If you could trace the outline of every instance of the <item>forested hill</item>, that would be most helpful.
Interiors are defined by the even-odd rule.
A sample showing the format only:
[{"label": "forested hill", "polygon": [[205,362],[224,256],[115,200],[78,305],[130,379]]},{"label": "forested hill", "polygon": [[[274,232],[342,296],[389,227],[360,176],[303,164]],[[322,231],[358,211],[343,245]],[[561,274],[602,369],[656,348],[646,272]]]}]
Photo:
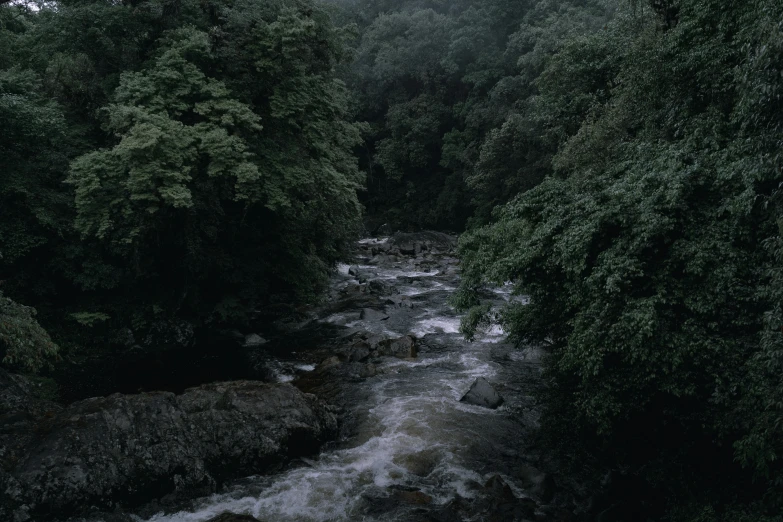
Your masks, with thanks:
[{"label": "forested hill", "polygon": [[349,81],[357,97],[357,118],[370,123],[371,131],[359,155],[368,178],[365,201],[372,225],[387,222],[394,228],[436,227],[460,231],[467,225],[488,222],[493,207],[538,184],[551,170],[551,159],[560,144],[577,131],[583,118],[608,88],[607,56],[574,56],[566,83],[556,76],[554,52],[605,29],[615,10],[629,7],[625,2],[593,0],[575,1],[465,1],[361,1],[349,11],[362,29]]},{"label": "forested hill", "polygon": [[[66,0],[42,3],[0,0],[0,360],[7,369],[45,375],[89,357],[115,357],[138,339],[159,339],[158,332],[229,329],[285,316],[320,298],[336,262],[347,257],[359,234],[432,229],[459,232],[462,280],[453,305],[468,313],[462,327],[467,336],[498,322],[515,342],[545,347],[547,391],[541,432],[556,460],[593,487],[630,499],[602,521],[779,522],[783,511],[783,117],[783,2],[777,0]],[[509,283],[529,299],[498,310],[483,302],[485,286]]]},{"label": "forested hill", "polygon": [[[110,333],[121,327],[143,332],[179,317],[195,325],[245,322],[251,310],[288,310],[319,295],[336,260],[342,258],[360,230],[360,208],[356,191],[365,183],[353,151],[361,142],[360,126],[348,119],[348,93],[334,70],[349,58],[346,41],[353,33],[335,27],[326,11],[306,2],[224,2],[170,1],[115,2],[70,0],[44,5],[5,3],[0,10],[0,155],[2,159],[0,241],[0,290],[16,301],[37,306],[42,322],[68,344],[94,337],[105,348]],[[34,370],[52,350],[48,338],[21,319],[30,313],[4,297],[2,312],[17,319],[3,326],[7,363]]]}]

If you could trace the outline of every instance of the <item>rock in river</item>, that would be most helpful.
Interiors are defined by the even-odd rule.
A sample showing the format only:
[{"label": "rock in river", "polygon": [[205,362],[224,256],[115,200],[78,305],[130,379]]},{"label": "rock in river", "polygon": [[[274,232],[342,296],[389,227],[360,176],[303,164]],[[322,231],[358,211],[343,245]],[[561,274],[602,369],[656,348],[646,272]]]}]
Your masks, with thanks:
[{"label": "rock in river", "polygon": [[248,347],[256,347],[261,346],[267,343],[268,341],[259,335],[254,333],[245,336],[243,346]]},{"label": "rock in river", "polygon": [[18,522],[41,521],[80,513],[88,507],[110,510],[129,507],[171,494],[184,497],[212,493],[220,483],[233,478],[276,470],[288,457],[315,452],[321,444],[337,434],[337,421],[332,409],[312,395],[305,394],[288,384],[265,384],[249,381],[215,383],[190,389],[179,395],[163,392],[111,396],[80,401],[65,408],[31,397],[23,381],[0,370],[0,384],[6,385],[0,399],[0,519]]},{"label": "rock in river", "polygon": [[412,358],[417,356],[417,343],[416,338],[410,335],[407,335],[397,339],[388,339],[380,341],[377,345],[377,348],[379,355],[386,355],[401,358]]},{"label": "rock in river", "polygon": [[363,308],[360,314],[360,319],[370,321],[381,321],[389,319],[389,315],[382,311],[377,310],[370,308]]},{"label": "rock in river", "polygon": [[474,405],[486,407],[492,409],[498,408],[504,401],[503,397],[483,378],[479,377],[474,382],[468,392],[461,398],[461,402],[466,402]]}]

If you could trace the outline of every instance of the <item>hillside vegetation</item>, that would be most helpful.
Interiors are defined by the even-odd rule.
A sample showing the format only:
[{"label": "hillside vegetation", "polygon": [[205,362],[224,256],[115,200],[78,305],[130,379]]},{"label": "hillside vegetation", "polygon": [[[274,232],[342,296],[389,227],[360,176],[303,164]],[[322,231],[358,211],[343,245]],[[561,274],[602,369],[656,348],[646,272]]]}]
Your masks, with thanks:
[{"label": "hillside vegetation", "polygon": [[[783,3],[778,0],[224,0],[67,0],[38,4],[0,1],[0,362],[15,371],[42,372],[89,353],[113,357],[122,331],[139,336],[185,322],[198,329],[232,328],[285,316],[322,297],[330,273],[362,232],[433,229],[459,232],[462,281],[452,303],[466,315],[461,328],[468,338],[498,322],[518,345],[544,346],[547,389],[541,435],[560,462],[593,488],[627,499],[601,520],[691,522],[779,522],[783,501]],[[530,299],[494,309],[481,300],[486,286],[507,284]]]}]

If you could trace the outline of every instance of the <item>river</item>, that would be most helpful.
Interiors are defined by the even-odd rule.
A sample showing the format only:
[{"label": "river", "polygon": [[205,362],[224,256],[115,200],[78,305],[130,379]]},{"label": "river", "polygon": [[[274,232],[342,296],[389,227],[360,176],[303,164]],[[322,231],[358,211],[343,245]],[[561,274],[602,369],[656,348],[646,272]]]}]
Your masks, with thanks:
[{"label": "river", "polygon": [[[299,459],[279,473],[242,479],[219,494],[197,500],[180,511],[138,518],[150,522],[202,522],[224,512],[253,515],[262,521],[323,521],[506,520],[547,519],[553,481],[535,469],[529,441],[537,426],[536,389],[540,384],[540,355],[535,348],[518,348],[505,342],[503,332],[495,328],[469,343],[459,333],[460,316],[447,301],[459,282],[458,262],[451,251],[423,243],[413,255],[386,255],[387,237],[360,242],[355,266],[342,265],[332,279],[329,304],[313,312],[313,319],[302,327],[310,342],[289,341],[287,349],[271,346],[279,381],[306,380],[329,351],[360,336],[396,338],[410,333],[418,339],[418,355],[414,358],[377,357],[364,366],[364,375],[333,371],[331,389],[342,409],[343,431],[341,438],[316,457]],[[485,378],[504,397],[504,404],[495,410],[459,401],[479,376]],[[487,290],[487,295],[499,304],[513,298],[510,286]],[[380,293],[368,294],[366,288],[380,289]]]}]

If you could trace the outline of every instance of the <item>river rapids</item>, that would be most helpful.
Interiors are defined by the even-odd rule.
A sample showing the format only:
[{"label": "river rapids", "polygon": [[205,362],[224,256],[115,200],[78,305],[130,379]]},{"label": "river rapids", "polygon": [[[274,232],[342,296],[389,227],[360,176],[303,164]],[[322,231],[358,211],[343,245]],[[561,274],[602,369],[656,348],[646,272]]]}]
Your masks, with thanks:
[{"label": "river rapids", "polygon": [[[326,521],[509,520],[546,519],[546,502],[552,494],[541,484],[549,479],[532,467],[527,448],[537,426],[536,389],[540,384],[540,355],[534,347],[519,348],[505,342],[503,332],[496,327],[468,343],[459,332],[460,316],[448,303],[459,282],[458,262],[449,249],[438,250],[425,244],[412,255],[388,255],[388,238],[361,241],[355,266],[341,265],[331,282],[330,303],[316,311],[313,320],[302,326],[296,339],[272,345],[277,380],[298,382],[314,372],[319,359],[330,354],[306,347],[335,346],[358,335],[397,338],[411,333],[419,341],[416,358],[377,357],[362,375],[342,373],[328,389],[339,388],[343,436],[316,457],[298,459],[290,466],[273,475],[249,477],[234,483],[221,493],[197,500],[178,511],[137,518],[146,522],[203,522],[224,512],[252,515],[262,521]],[[473,382],[482,376],[505,398],[502,406],[495,410],[459,402]],[[515,298],[509,286],[487,290],[487,295],[499,304]],[[381,288],[383,296],[363,294],[364,288]],[[485,498],[479,509],[478,497]]]}]

